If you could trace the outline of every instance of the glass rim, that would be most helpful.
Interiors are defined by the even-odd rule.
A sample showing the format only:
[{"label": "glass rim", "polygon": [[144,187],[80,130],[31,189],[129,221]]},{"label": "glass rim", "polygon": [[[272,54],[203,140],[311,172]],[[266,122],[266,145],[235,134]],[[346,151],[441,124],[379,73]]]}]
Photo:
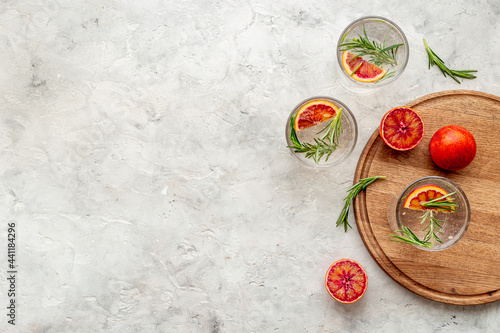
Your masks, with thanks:
[{"label": "glass rim", "polygon": [[337,43],[337,48],[345,36],[347,32],[351,27],[359,22],[364,20],[377,21],[382,21],[391,25],[395,27],[396,29],[402,36],[406,45],[408,45],[408,41],[403,31],[399,26],[398,24],[391,20],[381,16],[364,16],[355,20],[348,24],[346,28],[344,28],[341,34]]},{"label": "glass rim", "polygon": [[356,119],[353,113],[346,104],[339,100],[335,98],[327,96],[314,96],[303,100],[295,106],[289,115],[287,121],[285,128],[285,134],[286,142],[290,145],[290,140],[289,136],[288,129],[290,125],[290,121],[293,114],[297,112],[302,106],[312,101],[317,100],[323,100],[330,101],[334,104],[339,105],[342,109],[342,115],[346,115],[352,122],[354,135],[349,147],[344,155],[339,159],[334,161],[334,162],[322,165],[314,165],[310,164],[298,157],[291,147],[289,149],[298,160],[303,164],[309,167],[314,168],[327,168],[339,164],[349,157],[353,152],[357,142],[358,136],[358,128]]}]

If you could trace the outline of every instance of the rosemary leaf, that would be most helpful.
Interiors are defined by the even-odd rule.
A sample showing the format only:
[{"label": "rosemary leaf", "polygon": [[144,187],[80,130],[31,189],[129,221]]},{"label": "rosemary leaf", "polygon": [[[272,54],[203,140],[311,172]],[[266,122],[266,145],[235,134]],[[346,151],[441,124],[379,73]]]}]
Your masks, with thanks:
[{"label": "rosemary leaf", "polygon": [[292,142],[294,147],[295,146],[300,147],[301,145],[301,144],[297,136],[296,132],[294,128],[295,118],[296,120],[296,114],[291,117],[290,124],[291,131],[290,134],[290,139]]},{"label": "rosemary leaf", "polygon": [[375,177],[370,177],[362,179],[357,183],[347,190],[348,194],[344,200],[345,201],[344,206],[337,220],[336,226],[344,225],[344,231],[347,232],[347,227],[352,228],[348,221],[348,215],[351,204],[354,199],[362,190],[366,189],[369,185],[375,181],[380,178],[386,178],[386,176],[373,176]]},{"label": "rosemary leaf", "polygon": [[395,71],[390,71],[388,72],[380,79],[374,82],[374,84],[380,83],[381,82],[389,78],[393,77],[396,73]]}]

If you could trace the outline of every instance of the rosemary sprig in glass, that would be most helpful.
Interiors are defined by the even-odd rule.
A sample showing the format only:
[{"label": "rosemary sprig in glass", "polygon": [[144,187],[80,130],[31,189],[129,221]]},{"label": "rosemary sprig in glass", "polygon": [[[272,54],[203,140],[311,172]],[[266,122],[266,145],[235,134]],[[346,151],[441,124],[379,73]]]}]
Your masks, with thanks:
[{"label": "rosemary sprig in glass", "polygon": [[343,132],[341,120],[342,109],[341,107],[337,113],[327,126],[317,133],[318,134],[325,132],[320,138],[314,138],[315,144],[309,143],[301,143],[297,136],[294,126],[296,114],[290,119],[290,139],[293,145],[287,147],[294,149],[294,153],[304,153],[306,158],[312,158],[317,165],[324,155],[327,162],[331,155],[338,147],[340,143],[339,138],[342,132]]},{"label": "rosemary sprig in glass", "polygon": [[432,245],[434,240],[442,244],[443,243],[439,238],[438,234],[442,234],[442,230],[444,222],[443,220],[439,220],[434,217],[434,210],[428,210],[424,215],[420,217],[421,221],[420,223],[423,224],[428,217],[428,222],[426,226],[422,231],[428,231],[424,237],[424,242],[430,242]]},{"label": "rosemary sprig in glass", "polygon": [[404,236],[396,235],[389,235],[391,236],[393,241],[401,242],[404,243],[411,244],[428,248],[430,248],[434,245],[431,241],[421,240],[412,232],[410,228],[403,226],[402,225],[402,229],[396,232],[400,232],[404,234]]},{"label": "rosemary sprig in glass", "polygon": [[347,34],[343,37],[339,46],[341,51],[348,51],[357,55],[360,57],[369,56],[370,62],[378,66],[390,65],[391,66],[396,66],[397,62],[396,55],[399,47],[405,44],[402,43],[394,44],[395,45],[386,46],[386,39],[382,44],[375,41],[370,41],[367,35],[365,27],[363,25],[363,30],[364,36],[358,35],[358,38],[352,38],[351,40],[344,42]]},{"label": "rosemary sprig in glass", "polygon": [[357,183],[347,190],[348,194],[346,198],[344,199],[345,203],[343,208],[337,220],[336,226],[344,225],[344,231],[347,232],[347,227],[352,228],[348,221],[348,215],[351,204],[354,199],[360,192],[368,187],[372,183],[378,179],[382,178],[386,178],[386,176],[373,176],[375,177],[370,177],[362,179]]},{"label": "rosemary sprig in glass", "polygon": [[321,140],[325,140],[328,136],[328,142],[332,145],[339,145],[339,138],[342,132],[343,132],[341,120],[342,108],[340,108],[339,111],[332,120],[329,125],[322,129],[318,134],[322,133],[324,130],[325,132],[323,135],[320,139]]},{"label": "rosemary sprig in glass", "polygon": [[430,208],[419,218],[421,219],[420,223],[423,224],[427,219],[427,224],[422,231],[427,231],[427,232],[421,241],[410,228],[403,226],[401,230],[397,230],[396,232],[400,232],[405,236],[395,235],[390,235],[394,241],[416,245],[428,248],[432,248],[435,241],[441,243],[443,243],[437,234],[442,234],[442,232],[444,221],[436,219],[434,216],[438,209],[450,212],[454,212],[456,207],[459,207],[451,197],[456,192],[452,192],[444,196],[425,202],[420,203],[421,207]]},{"label": "rosemary sprig in glass", "polygon": [[420,203],[421,206],[431,209],[438,209],[450,211],[455,211],[455,209],[459,205],[455,203],[451,197],[452,195],[456,193],[457,192],[453,192],[429,201]]},{"label": "rosemary sprig in glass", "polygon": [[427,43],[425,39],[423,41],[428,55],[429,63],[428,69],[435,65],[439,68],[445,77],[448,75],[458,83],[461,84],[457,77],[468,79],[473,79],[477,77],[471,73],[477,72],[477,70],[454,70],[450,69],[445,65],[443,60],[431,50]]}]

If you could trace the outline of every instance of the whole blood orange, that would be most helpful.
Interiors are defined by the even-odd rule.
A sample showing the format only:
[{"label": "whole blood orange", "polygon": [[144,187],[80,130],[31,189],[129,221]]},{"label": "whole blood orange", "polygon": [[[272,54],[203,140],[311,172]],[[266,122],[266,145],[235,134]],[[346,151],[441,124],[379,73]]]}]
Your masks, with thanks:
[{"label": "whole blood orange", "polygon": [[330,119],[334,117],[339,110],[334,104],[328,101],[322,100],[315,100],[303,106],[296,114],[294,123],[294,127],[295,131],[299,131],[309,127],[311,127]]},{"label": "whole blood orange", "polygon": [[[421,206],[420,203],[426,202],[435,199],[445,196],[448,194],[445,190],[440,187],[436,185],[430,184],[426,184],[428,185],[423,185],[416,188],[408,195],[403,205],[404,208],[419,210],[423,210],[434,209]],[[448,210],[440,209],[436,209],[447,213],[451,211]],[[450,201],[452,200],[449,198],[444,199]],[[453,212],[454,208],[449,207]]]},{"label": "whole blood orange", "polygon": [[354,54],[344,51],[342,55],[342,64],[345,71],[353,78],[358,81],[368,83],[375,82],[381,79],[387,72],[381,68],[369,62]]},{"label": "whole blood orange", "polygon": [[472,134],[466,129],[460,126],[450,125],[440,129],[432,136],[429,146],[429,150],[431,158],[440,168],[451,171],[456,171],[464,168],[470,164],[475,157],[477,148],[475,140]]},{"label": "whole blood orange", "polygon": [[341,259],[332,264],[327,271],[325,279],[325,285],[328,292],[333,298],[342,303],[353,303],[360,299],[364,294],[367,288],[368,279],[365,271],[361,265],[354,260],[346,259]]},{"label": "whole blood orange", "polygon": [[417,146],[422,140],[424,136],[424,125],[423,121],[416,111],[410,108],[404,107],[396,107],[387,112],[382,119],[380,127],[380,135],[383,141],[390,147],[396,150],[405,151],[409,150]]}]

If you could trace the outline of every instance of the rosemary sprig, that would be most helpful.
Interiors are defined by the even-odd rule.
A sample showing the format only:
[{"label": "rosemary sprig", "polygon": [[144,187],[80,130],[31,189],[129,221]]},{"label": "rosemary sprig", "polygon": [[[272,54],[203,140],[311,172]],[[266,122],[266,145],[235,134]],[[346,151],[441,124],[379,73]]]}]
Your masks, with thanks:
[{"label": "rosemary sprig", "polygon": [[293,145],[287,147],[294,149],[294,153],[304,153],[306,158],[312,158],[317,165],[323,157],[324,155],[327,162],[331,155],[339,146],[339,138],[343,130],[341,121],[342,107],[339,111],[326,127],[317,133],[318,134],[325,132],[320,138],[314,138],[314,144],[310,143],[301,143],[297,136],[294,126],[296,115],[291,117],[290,128],[291,128],[290,135],[290,139]]},{"label": "rosemary sprig", "polygon": [[399,47],[405,44],[400,43],[389,46],[386,46],[386,39],[382,44],[375,41],[370,41],[367,35],[365,27],[363,25],[363,30],[364,36],[358,35],[358,38],[352,38],[350,41],[343,42],[347,35],[347,32],[344,36],[339,46],[341,51],[349,51],[361,57],[365,56],[369,56],[370,62],[378,66],[390,65],[391,66],[396,66],[397,62],[396,55]]},{"label": "rosemary sprig", "polygon": [[429,218],[428,222],[426,226],[423,231],[427,230],[426,234],[421,241],[410,228],[402,225],[402,230],[398,230],[395,232],[401,232],[405,236],[395,235],[390,235],[394,241],[416,245],[428,248],[432,248],[434,244],[433,240],[434,240],[442,244],[442,242],[437,234],[438,233],[442,233],[442,224],[445,222],[434,218],[434,210],[429,210],[420,217],[421,221],[421,224],[424,223],[427,218]]},{"label": "rosemary sprig", "polygon": [[419,218],[421,219],[420,223],[423,224],[427,219],[427,224],[422,231],[427,231],[422,240],[417,237],[410,228],[403,226],[401,230],[397,230],[396,232],[401,232],[405,236],[395,235],[390,235],[394,241],[416,245],[428,248],[432,248],[435,242],[443,243],[437,234],[442,234],[442,232],[444,221],[436,219],[434,216],[438,209],[442,210],[446,210],[453,213],[458,206],[451,196],[457,192],[453,192],[435,199],[419,203],[423,207],[430,208]]},{"label": "rosemary sprig", "polygon": [[393,77],[396,73],[395,71],[388,71],[382,78],[374,82],[374,84],[380,83],[381,82],[389,78]]},{"label": "rosemary sprig", "polygon": [[445,65],[443,60],[431,50],[427,43],[425,39],[423,40],[428,56],[429,62],[428,69],[435,65],[439,68],[445,77],[448,75],[458,83],[461,84],[457,77],[468,79],[473,79],[477,77],[471,73],[477,72],[477,70],[454,70],[450,69]]},{"label": "rosemary sprig", "polygon": [[428,248],[432,248],[432,242],[423,240],[423,241],[418,238],[411,230],[410,228],[403,226],[402,225],[402,230],[398,230],[395,232],[400,232],[404,234],[404,236],[396,235],[389,235],[394,238],[391,240],[399,242],[416,245]]},{"label": "rosemary sprig", "polygon": [[434,216],[434,210],[428,210],[424,215],[420,217],[421,219],[421,224],[424,223],[427,218],[429,218],[427,226],[422,230],[425,231],[427,230],[426,236],[425,234],[424,238],[424,242],[431,242],[433,245],[433,240],[435,240],[440,243],[442,244],[442,242],[437,234],[438,233],[442,234],[442,226],[444,223],[444,221],[435,219]]},{"label": "rosemary sprig", "polygon": [[312,158],[317,165],[323,156],[326,156],[325,161],[327,161],[333,152],[337,149],[338,145],[334,144],[332,145],[328,142],[315,138],[314,137],[315,144],[307,143],[303,143],[299,146],[291,146],[294,150],[294,152],[299,153],[304,153],[306,158]]},{"label": "rosemary sprig", "polygon": [[325,134],[319,139],[323,141],[326,137],[330,137],[329,138],[330,145],[339,145],[339,138],[341,134],[343,131],[341,120],[342,108],[340,108],[338,113],[337,114],[332,120],[329,125],[324,128],[319,132],[316,134],[319,134],[326,130]]},{"label": "rosemary sprig", "polygon": [[348,221],[348,215],[351,204],[354,199],[362,190],[366,189],[369,185],[375,181],[380,178],[386,178],[386,176],[373,176],[375,177],[370,177],[362,179],[357,183],[347,190],[348,194],[344,200],[345,202],[344,206],[337,220],[336,226],[344,225],[344,231],[347,232],[347,227],[352,228]]},{"label": "rosemary sprig", "polygon": [[290,132],[290,139],[293,144],[293,146],[288,146],[289,148],[292,147],[300,147],[301,145],[301,144],[297,136],[294,126],[295,120],[297,115],[296,114],[291,117],[289,126],[290,126],[291,131]]},{"label": "rosemary sprig", "polygon": [[[453,192],[444,196],[425,202],[420,203],[421,206],[424,207],[431,209],[438,209],[450,211],[454,211],[456,206],[457,207],[459,206],[455,202],[451,196],[457,192]],[[450,199],[445,199],[448,198]]]}]

